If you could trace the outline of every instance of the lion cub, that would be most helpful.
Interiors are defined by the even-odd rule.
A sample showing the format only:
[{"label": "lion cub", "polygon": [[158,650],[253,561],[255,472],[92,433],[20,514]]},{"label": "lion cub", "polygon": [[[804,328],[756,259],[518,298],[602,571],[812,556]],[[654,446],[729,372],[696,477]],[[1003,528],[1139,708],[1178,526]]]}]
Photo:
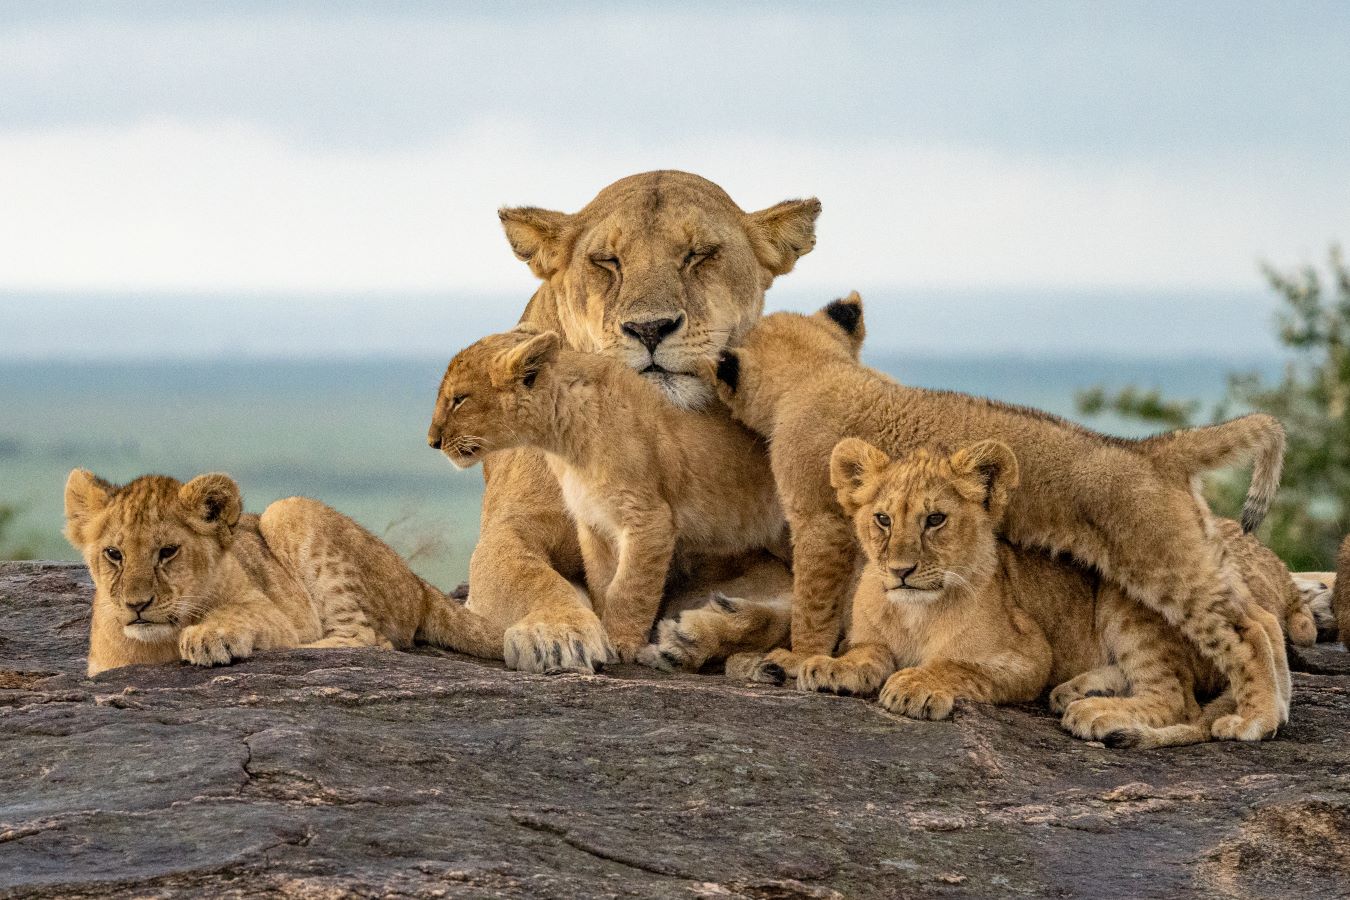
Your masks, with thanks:
[{"label": "lion cub", "polygon": [[250,656],[255,650],[295,647],[409,647],[417,640],[487,658],[502,658],[502,633],[416,576],[393,550],[347,517],[317,501],[296,497],[272,503],[260,516],[243,514],[239,486],[225,474],[206,474],[184,484],[167,476],[144,476],[119,487],[78,468],[70,473],[65,490],[65,536],[83,555],[95,585],[88,664],[89,675],[125,665],[183,660],[200,665],[224,664]]},{"label": "lion cub", "polygon": [[690,411],[666,402],[659,388],[617,359],[563,349],[558,333],[521,329],[484,338],[453,357],[442,382],[428,440],[461,469],[494,451],[529,446],[544,452],[577,527],[591,601],[621,662],[631,662],[648,642],[672,568],[697,558],[730,556],[783,544],[785,527],[761,440],[718,410]]},{"label": "lion cub", "polygon": [[1000,531],[1015,545],[1069,555],[1081,565],[1096,568],[1138,602],[1158,612],[1219,667],[1232,684],[1238,712],[1215,721],[1215,737],[1248,740],[1267,738],[1287,719],[1290,683],[1282,649],[1247,611],[1246,591],[1212,532],[1212,518],[1192,487],[1198,473],[1252,453],[1258,459],[1243,518],[1248,530],[1260,522],[1277,487],[1285,440],[1279,423],[1269,416],[1250,415],[1222,425],[1171,433],[1137,441],[1107,437],[1045,413],[954,393],[905,387],[857,361],[864,332],[861,300],[855,293],[811,316],[780,312],[762,318],[738,349],[724,351],[707,372],[735,417],[770,439],[771,462],[793,537],[794,589],[791,653],[775,650],[767,663],[794,673],[804,654],[832,653],[840,636],[841,611],[855,572],[854,538],[825,474],[833,447],[842,437],[860,437],[896,455],[927,445],[959,446],[990,437],[1009,444],[1022,462],[1022,488],[1012,497]]},{"label": "lion cub", "polygon": [[[835,446],[830,463],[831,481],[867,558],[853,601],[847,651],[841,657],[813,656],[802,662],[798,682],[803,689],[879,697],[883,707],[916,718],[945,719],[959,698],[996,703],[1034,700],[1050,687],[1068,681],[1052,694],[1052,704],[1071,733],[1117,746],[1152,747],[1208,740],[1195,691],[1211,694],[1221,687],[1215,673],[1160,616],[1127,598],[1114,585],[1042,552],[1020,549],[998,539],[995,531],[1020,481],[1017,458],[1005,444],[987,439],[948,456],[919,449],[896,461],[865,441],[849,437]],[[1249,554],[1243,542],[1253,540],[1240,532],[1222,538],[1247,560],[1276,605],[1284,605],[1294,584],[1282,564]],[[1224,701],[1210,708],[1206,723],[1232,707]]]}]

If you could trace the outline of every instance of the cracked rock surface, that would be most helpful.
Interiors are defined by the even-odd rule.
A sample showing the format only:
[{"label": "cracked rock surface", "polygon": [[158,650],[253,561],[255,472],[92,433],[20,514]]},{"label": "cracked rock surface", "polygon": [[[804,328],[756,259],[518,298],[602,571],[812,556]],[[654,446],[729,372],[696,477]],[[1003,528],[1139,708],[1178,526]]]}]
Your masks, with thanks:
[{"label": "cracked rock surface", "polygon": [[0,896],[286,896],[729,897],[1341,897],[1350,892],[1350,657],[1336,644],[1306,654],[1326,674],[1296,675],[1293,721],[1276,740],[1258,745],[1213,744],[1163,751],[1115,751],[1073,740],[1041,708],[965,706],[947,724],[904,721],[862,701],[748,686],[716,676],[669,677],[626,666],[602,676],[528,676],[451,654],[337,650],[270,653],[228,668],[136,667],[83,677],[90,585],[82,569],[64,564],[0,564]]}]

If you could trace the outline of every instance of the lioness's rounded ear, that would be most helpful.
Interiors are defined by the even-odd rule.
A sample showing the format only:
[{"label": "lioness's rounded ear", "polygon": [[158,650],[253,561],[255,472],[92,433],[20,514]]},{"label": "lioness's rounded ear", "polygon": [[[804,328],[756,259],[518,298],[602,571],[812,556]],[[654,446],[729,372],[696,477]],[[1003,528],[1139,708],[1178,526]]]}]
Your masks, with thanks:
[{"label": "lioness's rounded ear", "polygon": [[863,503],[873,480],[891,464],[892,460],[886,453],[869,443],[857,438],[845,438],[835,445],[830,460],[830,480],[837,493],[838,501],[847,514],[853,515]]},{"label": "lioness's rounded ear", "polygon": [[69,473],[64,492],[64,512],[66,523],[64,533],[70,543],[78,550],[82,550],[87,541],[83,528],[92,516],[106,507],[111,498],[114,487],[88,470],[74,469]]},{"label": "lioness's rounded ear", "polygon": [[862,299],[857,291],[853,291],[845,297],[835,300],[820,310],[816,315],[831,323],[842,331],[855,358],[859,356],[865,336],[865,328],[863,312]]},{"label": "lioness's rounded ear", "polygon": [[518,382],[527,388],[532,388],[539,373],[556,359],[561,347],[561,338],[556,331],[546,331],[498,355],[493,363],[490,375],[494,386],[503,387]]},{"label": "lioness's rounded ear", "polygon": [[821,210],[820,201],[814,198],[784,201],[766,209],[746,215],[746,226],[755,254],[763,268],[774,278],[791,272],[798,259],[811,251],[815,243],[814,227]]},{"label": "lioness's rounded ear", "polygon": [[221,473],[212,473],[196,477],[180,488],[179,500],[197,520],[207,526],[207,530],[215,529],[224,534],[230,533],[237,524],[242,513],[242,501],[237,483],[228,475]]},{"label": "lioness's rounded ear", "polygon": [[568,226],[573,216],[561,212],[531,207],[504,208],[499,209],[499,217],[508,240],[516,256],[527,263],[537,277],[547,280],[565,264],[568,244]]},{"label": "lioness's rounded ear", "polygon": [[1020,480],[1019,466],[1016,456],[1010,447],[1002,442],[992,439],[979,442],[956,452],[950,458],[950,464],[954,474],[968,486],[973,499],[982,503],[995,519],[1001,516]]}]

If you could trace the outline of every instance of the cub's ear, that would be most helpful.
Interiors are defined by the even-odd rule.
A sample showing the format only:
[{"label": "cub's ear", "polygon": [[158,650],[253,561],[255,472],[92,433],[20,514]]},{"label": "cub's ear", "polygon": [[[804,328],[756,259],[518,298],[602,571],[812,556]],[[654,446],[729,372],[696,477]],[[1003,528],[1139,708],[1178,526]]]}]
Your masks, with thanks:
[{"label": "cub's ear", "polygon": [[996,440],[984,440],[958,451],[950,457],[951,468],[958,479],[957,488],[965,496],[983,504],[995,519],[1000,518],[1020,480],[1019,466],[1015,453],[1005,444]]},{"label": "cub's ear", "polygon": [[547,280],[565,264],[570,241],[569,226],[573,217],[565,213],[532,207],[503,208],[499,209],[499,218],[515,256],[527,263],[537,277]]},{"label": "cub's ear", "polygon": [[840,505],[851,517],[867,499],[874,480],[893,462],[890,457],[872,444],[857,438],[844,438],[833,448],[830,461],[830,484],[835,488]]},{"label": "cub's ear", "polygon": [[242,501],[238,485],[230,476],[220,473],[212,473],[196,477],[181,487],[179,493],[179,500],[199,525],[199,530],[206,532],[214,531],[223,539],[228,538],[239,521],[242,511]]},{"label": "cub's ear", "polygon": [[816,315],[841,330],[855,359],[859,356],[865,336],[865,327],[863,314],[862,299],[858,292],[854,291],[845,297],[833,301],[819,311]]},{"label": "cub's ear", "polygon": [[789,200],[747,215],[745,221],[752,247],[761,265],[769,274],[769,281],[791,271],[798,259],[811,251],[815,243],[815,222],[821,211],[821,204],[816,198]]},{"label": "cub's ear", "polygon": [[532,388],[538,374],[557,358],[561,344],[561,338],[556,331],[545,331],[498,355],[493,363],[490,375],[494,386],[502,388],[518,382],[527,388]]},{"label": "cub's ear", "polygon": [[107,506],[115,490],[114,486],[85,469],[73,469],[69,475],[64,490],[65,537],[78,550],[82,550],[88,540],[84,529],[91,518]]}]

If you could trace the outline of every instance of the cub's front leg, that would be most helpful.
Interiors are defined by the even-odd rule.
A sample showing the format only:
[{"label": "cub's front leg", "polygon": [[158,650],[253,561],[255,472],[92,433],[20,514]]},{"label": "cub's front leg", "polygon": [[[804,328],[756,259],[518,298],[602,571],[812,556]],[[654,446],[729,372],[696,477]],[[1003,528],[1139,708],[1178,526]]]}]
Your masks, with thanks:
[{"label": "cub's front leg", "polygon": [[183,629],[179,636],[179,654],[184,661],[203,666],[222,665],[251,656],[256,650],[296,646],[300,642],[295,626],[278,615],[273,605],[260,593],[253,592],[211,612],[200,622]]},{"label": "cub's front leg", "polygon": [[843,612],[846,599],[853,584],[858,553],[850,524],[840,514],[831,513],[790,514],[793,545],[793,592],[789,649],[776,649],[764,656],[750,674],[751,680],[782,685],[787,679],[799,677],[802,664],[811,656],[833,654],[843,632]]},{"label": "cub's front leg", "polygon": [[878,643],[856,645],[838,658],[821,655],[813,656],[803,661],[798,678],[798,688],[805,691],[819,691],[845,696],[871,697],[876,695],[883,683],[897,668],[894,656],[888,647]]},{"label": "cub's front leg", "polygon": [[601,621],[621,661],[633,662],[646,644],[659,611],[669,568],[675,547],[675,529],[670,508],[660,501],[648,498],[645,505],[636,502],[625,516],[619,535],[614,576],[605,593]]},{"label": "cub's front leg", "polygon": [[897,672],[888,679],[880,694],[879,701],[888,711],[913,718],[940,720],[950,716],[957,698],[996,703],[1031,700],[1039,695],[1048,672],[1048,663],[1019,654],[1008,652],[980,662],[939,659]]}]

